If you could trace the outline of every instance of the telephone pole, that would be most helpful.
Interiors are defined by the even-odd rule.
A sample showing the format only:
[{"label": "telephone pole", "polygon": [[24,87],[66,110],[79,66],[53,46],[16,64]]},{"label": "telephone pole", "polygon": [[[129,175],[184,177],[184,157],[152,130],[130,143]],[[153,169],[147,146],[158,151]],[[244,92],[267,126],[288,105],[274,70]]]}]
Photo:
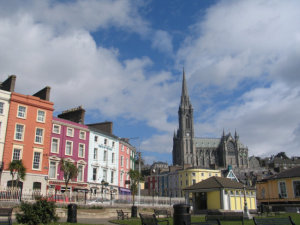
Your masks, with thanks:
[{"label": "telephone pole", "polygon": [[[141,174],[141,152],[138,152],[138,156],[139,170],[139,174]],[[140,206],[140,193],[141,195],[140,191],[141,193],[140,184],[140,179],[138,182],[138,194],[139,197],[138,200],[139,198],[138,202]]]}]

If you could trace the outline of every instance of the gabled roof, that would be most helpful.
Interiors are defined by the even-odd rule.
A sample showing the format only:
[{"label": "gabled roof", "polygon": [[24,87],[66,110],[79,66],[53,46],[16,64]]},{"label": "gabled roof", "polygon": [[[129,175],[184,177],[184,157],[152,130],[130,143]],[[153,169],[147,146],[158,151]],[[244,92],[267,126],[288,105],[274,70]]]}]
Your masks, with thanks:
[{"label": "gabled roof", "polygon": [[297,167],[296,167],[289,169],[285,170],[282,172],[268,177],[262,180],[262,181],[271,180],[287,178],[300,177],[300,166]]},{"label": "gabled roof", "polygon": [[[183,189],[186,190],[197,190],[206,189],[204,190],[211,189],[226,188],[243,189],[244,187],[245,186],[241,183],[234,181],[230,180],[232,179],[221,177],[211,177],[207,179],[193,185]],[[247,186],[246,185],[246,189],[254,189],[254,188]]]}]

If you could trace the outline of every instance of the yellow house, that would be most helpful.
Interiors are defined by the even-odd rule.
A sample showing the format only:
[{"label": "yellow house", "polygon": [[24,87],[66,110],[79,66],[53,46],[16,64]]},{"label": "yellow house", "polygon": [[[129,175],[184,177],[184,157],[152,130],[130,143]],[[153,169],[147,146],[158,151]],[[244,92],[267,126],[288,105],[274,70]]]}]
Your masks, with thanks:
[{"label": "yellow house", "polygon": [[291,204],[300,202],[300,167],[296,167],[284,171],[280,173],[273,175],[262,180],[257,182],[256,186],[257,192],[257,199],[259,203],[264,204],[287,204],[285,203]]},{"label": "yellow house", "polygon": [[188,187],[184,189],[187,198],[192,192],[192,203],[195,215],[202,210],[213,210],[220,209],[224,210],[241,211],[244,209],[245,202],[244,200],[246,195],[247,206],[249,210],[256,210],[256,189],[248,186],[245,187],[243,184],[232,180],[228,178],[218,177],[210,177],[210,178]]},{"label": "yellow house", "polygon": [[[210,177],[216,176],[220,177],[221,175],[221,171],[219,170],[204,169],[198,168],[187,168],[189,169],[180,170],[178,171],[179,187],[182,190],[187,187],[191,185],[195,184],[204,180]],[[185,196],[183,192],[181,196]]]}]

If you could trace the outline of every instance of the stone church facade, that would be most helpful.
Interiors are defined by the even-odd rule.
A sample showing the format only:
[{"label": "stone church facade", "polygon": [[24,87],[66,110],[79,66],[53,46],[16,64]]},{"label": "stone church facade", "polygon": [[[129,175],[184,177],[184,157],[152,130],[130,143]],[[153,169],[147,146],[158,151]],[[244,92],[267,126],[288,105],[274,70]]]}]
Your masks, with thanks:
[{"label": "stone church facade", "polygon": [[179,127],[173,138],[173,165],[181,165],[179,166],[189,165],[193,167],[208,168],[226,168],[230,165],[234,168],[248,168],[249,163],[248,158],[248,148],[246,147],[240,142],[238,134],[236,133],[232,137],[231,133],[227,134],[223,131],[221,138],[200,138],[194,137],[194,131],[193,108],[188,93],[184,70],[183,72],[182,91],[180,104],[178,112],[179,120]]}]

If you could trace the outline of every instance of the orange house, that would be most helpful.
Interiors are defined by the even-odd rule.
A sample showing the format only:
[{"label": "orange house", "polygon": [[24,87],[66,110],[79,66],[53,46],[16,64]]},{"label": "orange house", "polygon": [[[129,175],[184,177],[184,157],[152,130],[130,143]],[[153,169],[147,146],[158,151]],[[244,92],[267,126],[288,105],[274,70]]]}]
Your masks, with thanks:
[{"label": "orange house", "polygon": [[6,136],[3,158],[4,164],[4,169],[1,180],[1,186],[11,186],[12,182],[12,178],[8,170],[9,164],[12,160],[18,160],[22,159],[24,165],[26,169],[26,175],[25,180],[21,185],[24,190],[40,190],[44,195],[46,191],[48,176],[48,169],[50,146],[50,138],[52,126],[53,103],[49,101],[50,87],[46,87],[32,96],[20,94],[12,92],[9,112],[8,117]]}]

